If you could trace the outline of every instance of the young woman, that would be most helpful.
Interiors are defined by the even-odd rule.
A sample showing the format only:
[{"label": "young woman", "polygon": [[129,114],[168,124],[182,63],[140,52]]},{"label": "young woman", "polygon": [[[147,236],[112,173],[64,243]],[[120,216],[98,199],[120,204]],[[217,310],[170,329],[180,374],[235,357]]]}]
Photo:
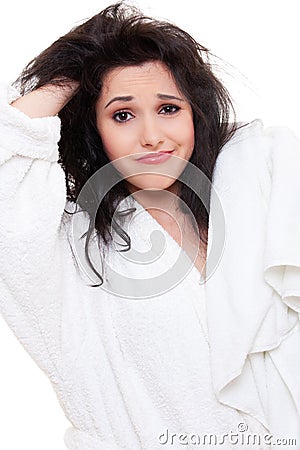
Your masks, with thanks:
[{"label": "young woman", "polygon": [[68,450],[188,448],[219,446],[226,448],[272,448],[281,439],[289,440],[289,448],[296,448],[293,440],[300,442],[300,393],[298,380],[300,371],[300,241],[299,184],[300,150],[296,137],[286,128],[265,129],[259,119],[249,124],[230,123],[231,97],[211,70],[208,51],[175,25],[150,19],[121,3],[108,8],[59,39],[27,66],[14,88],[1,86],[0,221],[0,305],[2,314],[21,343],[51,381],[67,418],[73,424],[64,437]]}]

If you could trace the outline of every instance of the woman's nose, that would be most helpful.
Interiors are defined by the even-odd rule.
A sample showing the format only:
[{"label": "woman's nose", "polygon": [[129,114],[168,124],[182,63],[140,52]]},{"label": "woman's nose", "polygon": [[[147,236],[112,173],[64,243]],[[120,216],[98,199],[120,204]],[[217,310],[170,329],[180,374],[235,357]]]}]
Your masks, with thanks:
[{"label": "woman's nose", "polygon": [[143,147],[154,148],[158,146],[162,143],[164,142],[164,137],[163,132],[159,125],[155,119],[148,118],[143,121],[143,122],[141,130],[141,144]]}]

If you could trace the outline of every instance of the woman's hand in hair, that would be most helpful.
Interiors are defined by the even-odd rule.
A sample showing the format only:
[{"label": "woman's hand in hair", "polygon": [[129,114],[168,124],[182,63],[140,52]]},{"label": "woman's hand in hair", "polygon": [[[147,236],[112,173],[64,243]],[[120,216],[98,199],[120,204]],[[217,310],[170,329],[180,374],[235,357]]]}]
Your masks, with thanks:
[{"label": "woman's hand in hair", "polygon": [[11,105],[17,108],[31,118],[38,118],[57,115],[60,111],[79,90],[79,83],[72,80],[61,80],[57,79],[50,83],[36,89],[28,93],[11,103]]}]

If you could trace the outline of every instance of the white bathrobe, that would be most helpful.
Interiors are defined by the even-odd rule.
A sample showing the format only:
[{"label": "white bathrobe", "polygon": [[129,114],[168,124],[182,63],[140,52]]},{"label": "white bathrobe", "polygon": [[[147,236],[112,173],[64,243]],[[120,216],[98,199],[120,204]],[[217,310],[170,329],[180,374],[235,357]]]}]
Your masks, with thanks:
[{"label": "white bathrobe", "polygon": [[[239,131],[222,150],[218,158],[213,181],[225,217],[225,247],[217,268],[204,285],[200,283],[200,274],[194,266],[175,287],[155,296],[135,299],[114,295],[107,278],[100,288],[93,288],[81,264],[80,245],[74,243],[74,223],[85,232],[89,222],[86,214],[70,216],[63,211],[71,206],[66,201],[65,174],[57,162],[61,120],[57,117],[31,119],[8,104],[19,95],[12,87],[0,86],[0,312],[28,353],[49,378],[67,418],[72,425],[65,434],[65,443],[69,450],[131,450],[169,448],[212,448],[204,443],[204,434],[210,434],[221,448],[244,448],[247,434],[251,448],[278,448],[278,439],[291,440],[284,448],[300,448],[300,179],[300,147],[298,138],[286,128],[265,128],[259,119]],[[131,223],[132,250],[147,251],[150,233],[157,230],[165,236],[165,248],[162,256],[149,265],[135,265],[128,255],[109,248],[104,263],[108,266],[131,277],[150,283],[163,272],[167,272],[182,249],[141,205],[136,202],[137,211]],[[218,212],[216,197],[212,196],[209,231],[209,249],[211,244]],[[98,256],[95,240],[93,250],[96,261]],[[260,441],[252,441],[254,432],[260,437]]]}]

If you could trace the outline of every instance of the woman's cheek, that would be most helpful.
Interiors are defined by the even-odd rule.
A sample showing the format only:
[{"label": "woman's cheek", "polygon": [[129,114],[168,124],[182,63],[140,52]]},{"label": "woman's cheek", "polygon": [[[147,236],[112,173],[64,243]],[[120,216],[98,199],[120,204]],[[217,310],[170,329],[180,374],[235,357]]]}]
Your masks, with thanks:
[{"label": "woman's cheek", "polygon": [[101,139],[106,153],[108,157],[111,161],[121,158],[128,155],[132,152],[132,146],[129,141],[124,134],[120,135],[115,133],[111,133],[111,135]]}]

